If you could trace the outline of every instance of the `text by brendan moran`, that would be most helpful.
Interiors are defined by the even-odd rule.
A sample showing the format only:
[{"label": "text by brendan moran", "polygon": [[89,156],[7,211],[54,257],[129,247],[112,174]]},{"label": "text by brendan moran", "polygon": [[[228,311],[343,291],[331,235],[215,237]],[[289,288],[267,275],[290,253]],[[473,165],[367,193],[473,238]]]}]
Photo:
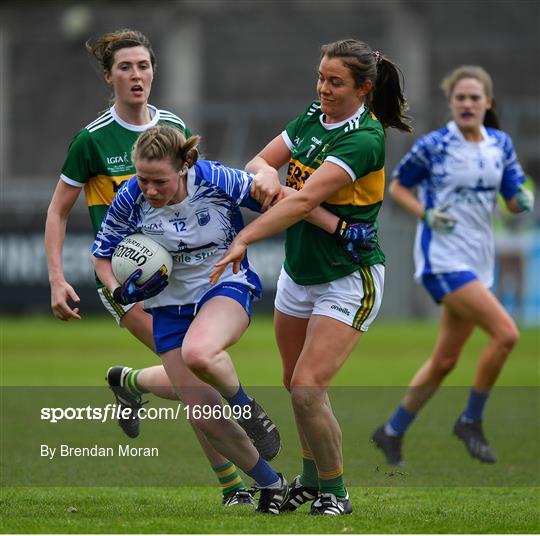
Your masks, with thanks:
[{"label": "text by brendan moran", "polygon": [[41,457],[45,457],[51,460],[55,458],[66,457],[159,457],[159,449],[156,447],[134,447],[130,445],[119,445],[116,447],[108,447],[100,446],[96,444],[88,447],[75,447],[65,444],[61,444],[54,447],[42,444],[40,447],[40,453]]}]

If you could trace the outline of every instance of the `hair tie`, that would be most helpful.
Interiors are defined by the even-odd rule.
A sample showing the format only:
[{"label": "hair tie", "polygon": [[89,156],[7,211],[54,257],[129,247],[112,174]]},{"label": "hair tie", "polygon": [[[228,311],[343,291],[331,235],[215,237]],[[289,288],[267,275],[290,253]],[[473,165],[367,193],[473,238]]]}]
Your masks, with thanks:
[{"label": "hair tie", "polygon": [[376,50],[372,52],[375,60],[376,65],[379,65],[382,60],[382,54],[380,51]]}]

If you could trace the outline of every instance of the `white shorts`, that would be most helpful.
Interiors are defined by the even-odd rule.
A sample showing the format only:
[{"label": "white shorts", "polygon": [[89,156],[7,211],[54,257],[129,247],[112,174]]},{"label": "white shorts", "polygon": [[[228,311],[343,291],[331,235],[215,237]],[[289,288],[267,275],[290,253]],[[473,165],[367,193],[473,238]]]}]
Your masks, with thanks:
[{"label": "white shorts", "polygon": [[119,326],[121,326],[120,322],[125,314],[136,304],[122,305],[115,301],[110,292],[106,287],[102,287],[97,289],[98,294],[102,302],[106,309],[115,319]]},{"label": "white shorts", "polygon": [[366,267],[362,267],[356,272],[349,275],[327,283],[304,286],[296,284],[282,268],[277,284],[277,291],[275,301],[275,308],[282,313],[299,318],[308,318],[315,314],[331,317],[361,331],[367,331],[370,325],[376,317],[381,305],[384,287],[384,279],[385,267],[381,264]]}]

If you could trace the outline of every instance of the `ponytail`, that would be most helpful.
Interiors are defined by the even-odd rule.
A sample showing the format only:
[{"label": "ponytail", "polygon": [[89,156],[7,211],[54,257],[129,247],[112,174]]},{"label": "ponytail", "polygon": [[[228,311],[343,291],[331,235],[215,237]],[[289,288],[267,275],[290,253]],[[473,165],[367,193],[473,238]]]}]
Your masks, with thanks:
[{"label": "ponytail", "polygon": [[396,128],[401,131],[406,132],[412,132],[412,127],[407,123],[411,118],[404,113],[408,108],[406,100],[403,94],[402,85],[403,76],[401,71],[396,65],[383,55],[377,51],[374,53],[376,58],[378,57],[377,66],[377,75],[374,89],[371,96],[371,106],[374,113],[385,129],[389,127]]},{"label": "ponytail", "polygon": [[180,130],[167,125],[158,125],[145,131],[139,136],[134,145],[132,151],[132,161],[135,162],[139,160],[169,160],[179,172],[186,164],[188,169],[193,167],[199,158],[199,153],[197,147],[201,138],[197,135],[193,135],[187,139]]},{"label": "ponytail", "polygon": [[199,151],[197,147],[200,141],[200,136],[196,135],[193,135],[187,139],[184,144],[180,147],[179,154],[181,161],[186,164],[188,168],[193,167],[197,161],[199,157]]},{"label": "ponytail", "polygon": [[491,108],[486,111],[483,123],[486,128],[492,128],[500,130],[501,129],[500,122],[496,109],[495,104],[495,100],[493,97],[492,100]]}]

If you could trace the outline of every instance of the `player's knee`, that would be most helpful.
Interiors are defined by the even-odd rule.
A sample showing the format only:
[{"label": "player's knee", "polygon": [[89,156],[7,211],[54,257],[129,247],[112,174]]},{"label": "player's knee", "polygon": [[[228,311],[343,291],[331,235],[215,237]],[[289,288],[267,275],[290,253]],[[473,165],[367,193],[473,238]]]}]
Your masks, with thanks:
[{"label": "player's knee", "polygon": [[206,345],[202,344],[193,343],[182,346],[182,356],[187,367],[198,376],[206,374],[210,369],[214,352],[210,351]]},{"label": "player's knee", "polygon": [[506,357],[511,351],[514,347],[518,341],[520,335],[518,330],[513,322],[508,324],[502,328],[498,329],[494,337],[496,341],[497,346],[502,350]]},{"label": "player's knee", "polygon": [[324,397],[326,392],[325,388],[302,385],[294,385],[294,379],[290,387],[292,405],[296,413],[299,414],[313,415],[318,409],[321,403],[324,403]]},{"label": "player's knee", "polygon": [[[300,369],[298,368],[290,372],[291,376],[289,383],[290,390],[297,387],[304,386],[311,388],[326,390],[330,383],[332,378],[326,371],[315,370],[317,369],[304,367]],[[288,373],[285,370],[284,376]]]},{"label": "player's knee", "polygon": [[295,387],[291,386],[290,388],[292,405],[296,413],[304,414],[305,413],[309,414],[313,410],[315,402],[313,395],[310,392],[311,388],[299,386]]}]

